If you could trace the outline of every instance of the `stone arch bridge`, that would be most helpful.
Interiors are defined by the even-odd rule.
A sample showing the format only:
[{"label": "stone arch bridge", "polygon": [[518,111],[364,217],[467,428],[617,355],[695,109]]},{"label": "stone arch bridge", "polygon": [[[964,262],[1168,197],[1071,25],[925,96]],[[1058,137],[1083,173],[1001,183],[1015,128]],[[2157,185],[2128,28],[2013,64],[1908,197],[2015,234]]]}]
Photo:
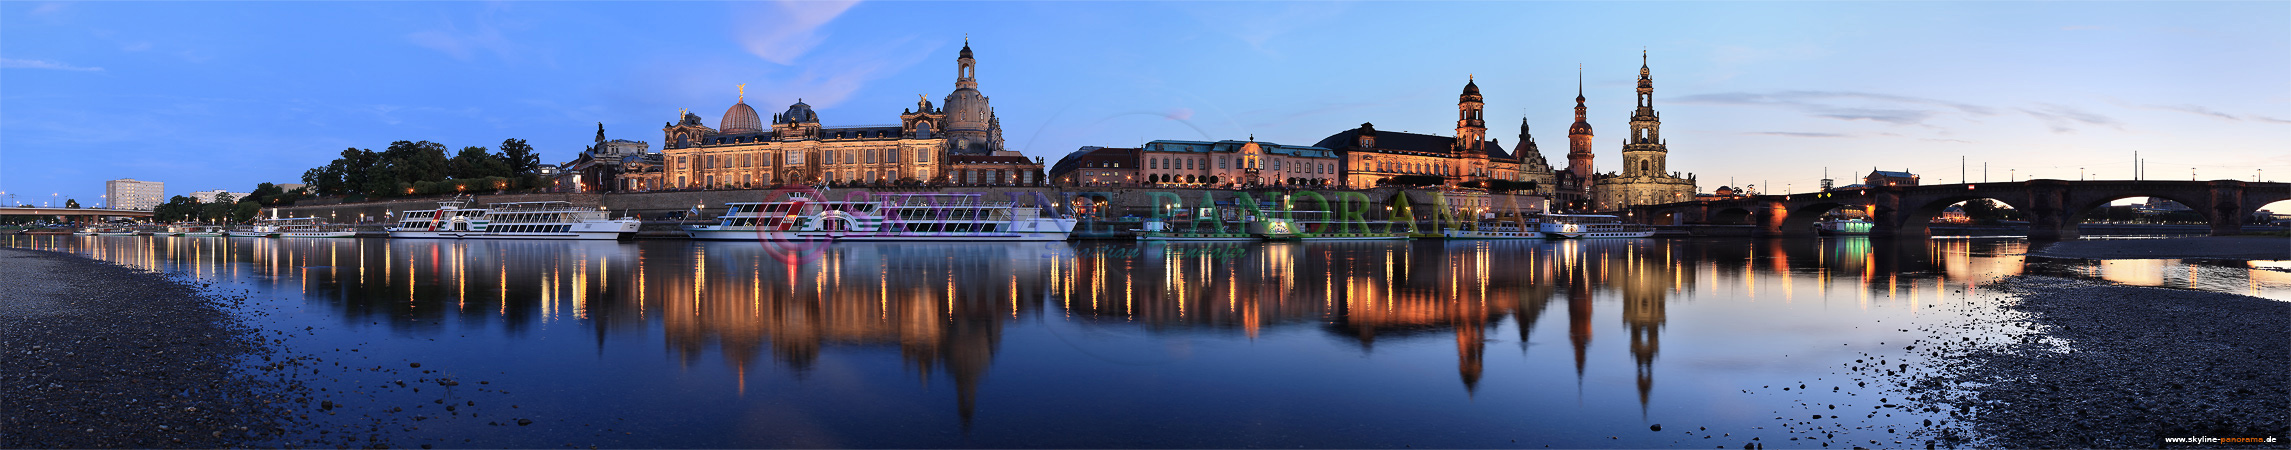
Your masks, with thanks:
[{"label": "stone arch bridge", "polygon": [[2017,209],[2028,222],[2031,239],[2077,239],[2077,226],[2091,210],[2120,199],[2135,197],[2160,197],[2189,207],[2206,218],[2214,235],[2238,234],[2252,213],[2269,203],[2291,199],[2291,183],[2265,183],[2228,180],[2200,181],[2073,181],[2040,179],[2016,182],[1874,187],[1813,193],[1743,197],[1739,199],[1638,206],[1629,211],[1635,221],[1651,224],[1755,224],[1759,236],[1797,236],[1814,234],[1813,225],[1825,212],[1841,208],[1866,208],[1873,223],[1872,236],[1929,237],[1928,224],[1948,206],[1967,200],[1991,199]]}]

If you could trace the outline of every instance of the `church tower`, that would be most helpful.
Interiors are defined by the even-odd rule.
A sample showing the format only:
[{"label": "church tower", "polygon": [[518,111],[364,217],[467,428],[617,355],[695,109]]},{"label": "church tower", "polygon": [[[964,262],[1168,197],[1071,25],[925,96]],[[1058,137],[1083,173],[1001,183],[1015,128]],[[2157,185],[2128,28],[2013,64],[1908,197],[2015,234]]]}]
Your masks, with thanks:
[{"label": "church tower", "polygon": [[1485,152],[1486,128],[1483,115],[1484,101],[1475,81],[1469,78],[1459,98],[1458,111],[1459,111],[1455,135],[1455,149],[1467,154]]},{"label": "church tower", "polygon": [[1622,151],[1624,168],[1615,175],[1596,180],[1594,208],[1600,211],[1617,211],[1636,206],[1691,201],[1698,189],[1693,175],[1682,176],[1672,175],[1667,166],[1667,144],[1660,134],[1660,117],[1652,106],[1653,82],[1645,56],[1642,52],[1642,64],[1637,85],[1636,107],[1631,115],[1629,135],[1625,137]]},{"label": "church tower", "polygon": [[957,61],[958,70],[957,89],[942,101],[946,116],[941,128],[948,139],[952,152],[966,154],[989,154],[1003,149],[998,120],[989,104],[988,98],[977,89],[976,61],[966,38],[964,46],[959,53]]},{"label": "church tower", "polygon": [[1593,149],[1592,145],[1593,133],[1591,125],[1587,121],[1587,109],[1582,91],[1582,81],[1579,67],[1579,93],[1576,99],[1575,114],[1576,120],[1569,130],[1570,143],[1567,170],[1573,179],[1578,180],[1587,187],[1593,174]]},{"label": "church tower", "polygon": [[1646,54],[1642,53],[1642,65],[1637,86],[1637,106],[1630,119],[1630,134],[1626,139],[1623,154],[1625,165],[1622,175],[1630,177],[1646,177],[1659,176],[1669,173],[1666,166],[1667,148],[1660,135],[1659,115],[1652,107],[1652,89],[1651,71],[1647,65]]}]

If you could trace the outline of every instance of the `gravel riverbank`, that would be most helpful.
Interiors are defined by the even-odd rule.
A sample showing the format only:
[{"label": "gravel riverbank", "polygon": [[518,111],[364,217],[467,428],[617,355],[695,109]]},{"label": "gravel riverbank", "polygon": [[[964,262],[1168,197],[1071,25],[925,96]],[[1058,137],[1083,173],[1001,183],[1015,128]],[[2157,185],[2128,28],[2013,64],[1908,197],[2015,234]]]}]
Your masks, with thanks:
[{"label": "gravel riverbank", "polygon": [[280,432],[281,403],[247,372],[240,361],[265,357],[261,339],[236,324],[219,300],[205,296],[196,289],[163,276],[62,253],[0,248],[0,353],[0,448],[160,447],[214,448],[246,445]]},{"label": "gravel riverbank", "polygon": [[2102,259],[2221,259],[2244,260],[2291,260],[2291,238],[2271,236],[2212,236],[2156,239],[2107,239],[2062,241],[2032,249],[2032,255],[2059,258]]},{"label": "gravel riverbank", "polygon": [[[1959,329],[1928,342],[1940,367],[1913,380],[1909,390],[1950,411],[1977,436],[1988,439],[1973,445],[2024,448],[2131,448],[2181,446],[2166,439],[2192,437],[2277,439],[2276,444],[2228,445],[2234,448],[2291,448],[2291,400],[2291,342],[2282,331],[2291,320],[2291,303],[2232,294],[2115,285],[2097,281],[2017,275],[1992,284],[1999,321]],[[1955,442],[1956,432],[1937,435],[1944,442]]]}]

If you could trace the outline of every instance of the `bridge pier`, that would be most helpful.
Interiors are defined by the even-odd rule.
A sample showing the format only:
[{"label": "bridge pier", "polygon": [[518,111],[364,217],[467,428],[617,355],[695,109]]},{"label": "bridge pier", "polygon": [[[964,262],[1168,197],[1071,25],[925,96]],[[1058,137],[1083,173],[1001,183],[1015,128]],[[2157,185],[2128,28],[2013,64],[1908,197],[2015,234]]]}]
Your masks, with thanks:
[{"label": "bridge pier", "polygon": [[1783,237],[1789,234],[1784,225],[1788,218],[1789,211],[1783,202],[1769,199],[1759,201],[1752,209],[1752,221],[1757,227],[1753,232],[1754,237]]},{"label": "bridge pier", "polygon": [[1873,224],[1870,237],[1890,237],[1923,238],[1929,237],[1929,232],[1923,223],[1910,223],[1910,212],[1903,207],[1903,196],[1900,188],[1890,187],[1872,187],[1875,193],[1870,196],[1870,219]]},{"label": "bridge pier", "polygon": [[2248,218],[2243,211],[2245,203],[2246,187],[2244,182],[2231,180],[2215,180],[2210,183],[2210,236],[2225,236],[2241,234]]},{"label": "bridge pier", "polygon": [[2067,182],[2060,180],[2034,180],[2027,182],[2028,207],[2020,211],[2029,224],[2028,235],[2031,240],[2071,240],[2076,239],[2081,236],[2070,216],[2079,212],[2071,210],[2069,198],[2069,190]]}]

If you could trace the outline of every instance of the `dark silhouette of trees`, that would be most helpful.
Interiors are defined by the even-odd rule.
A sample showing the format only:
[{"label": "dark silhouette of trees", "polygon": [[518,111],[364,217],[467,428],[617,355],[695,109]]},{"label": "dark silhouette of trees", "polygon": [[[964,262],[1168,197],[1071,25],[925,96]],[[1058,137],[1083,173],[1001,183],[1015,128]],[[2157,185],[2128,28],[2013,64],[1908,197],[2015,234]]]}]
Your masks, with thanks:
[{"label": "dark silhouette of trees", "polygon": [[[381,197],[421,194],[508,190],[538,187],[546,181],[533,173],[540,166],[538,154],[522,139],[509,139],[502,142],[501,152],[490,152],[483,146],[466,146],[449,158],[446,145],[427,141],[396,141],[380,152],[356,148],[347,148],[328,165],[307,170],[302,179],[317,195]],[[294,194],[259,191],[250,196],[264,205],[275,206],[279,200],[288,200]]]}]

